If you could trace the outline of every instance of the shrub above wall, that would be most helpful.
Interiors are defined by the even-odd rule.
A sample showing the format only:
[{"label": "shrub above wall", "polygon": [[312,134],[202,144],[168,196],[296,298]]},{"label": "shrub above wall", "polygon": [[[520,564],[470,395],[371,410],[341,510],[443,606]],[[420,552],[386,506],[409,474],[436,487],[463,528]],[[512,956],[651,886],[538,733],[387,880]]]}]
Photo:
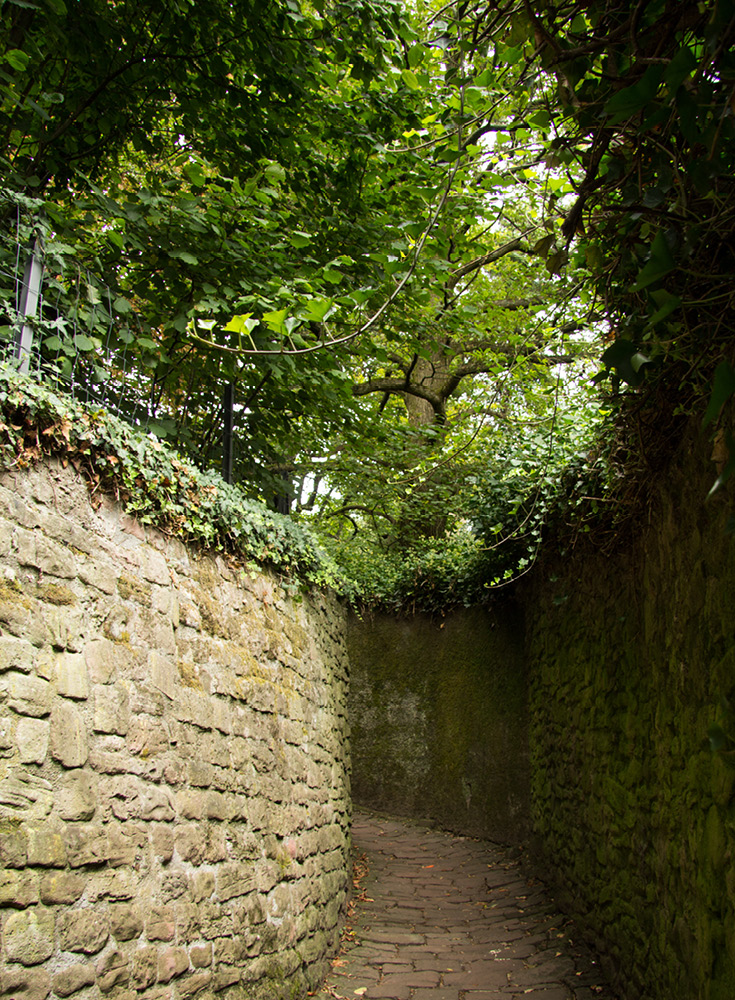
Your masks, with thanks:
[{"label": "shrub above wall", "polygon": [[346,894],[350,812],[346,710],[346,662],[342,611],[333,598],[313,593],[298,603],[286,595],[277,577],[225,558],[198,553],[125,515],[116,503],[98,497],[93,508],[87,486],[75,470],[52,464],[5,472],[0,483],[0,839],[2,925],[0,996],[27,998],[138,996],[143,989],[147,998],[292,996],[316,984],[338,939],[338,918]]}]

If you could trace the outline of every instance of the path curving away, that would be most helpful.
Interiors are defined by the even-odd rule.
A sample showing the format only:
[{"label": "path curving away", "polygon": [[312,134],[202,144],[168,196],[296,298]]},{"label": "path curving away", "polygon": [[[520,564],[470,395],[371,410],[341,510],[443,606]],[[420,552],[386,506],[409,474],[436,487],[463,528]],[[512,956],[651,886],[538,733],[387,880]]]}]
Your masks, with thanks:
[{"label": "path curving away", "polygon": [[526,877],[512,853],[493,844],[431,829],[422,823],[356,812],[353,829],[355,851],[366,856],[369,867],[351,924],[353,931],[317,999],[340,998],[347,1000],[505,1000],[516,997],[532,1000],[615,1000],[615,994],[603,983],[601,971],[587,951],[571,942],[565,921],[556,913],[541,885]]}]

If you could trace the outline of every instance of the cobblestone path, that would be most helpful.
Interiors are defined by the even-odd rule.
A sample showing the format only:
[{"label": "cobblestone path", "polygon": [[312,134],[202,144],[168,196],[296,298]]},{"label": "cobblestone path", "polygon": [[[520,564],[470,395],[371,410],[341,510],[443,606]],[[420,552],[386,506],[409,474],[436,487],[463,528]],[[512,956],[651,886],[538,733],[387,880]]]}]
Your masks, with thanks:
[{"label": "cobblestone path", "polygon": [[370,867],[351,921],[352,933],[318,996],[319,1000],[338,997],[353,1000],[494,1000],[517,997],[533,1000],[616,1000],[589,953],[570,939],[568,925],[555,911],[541,885],[527,878],[510,853],[495,845],[434,830],[414,822],[357,813],[353,828],[354,849],[365,856]]}]

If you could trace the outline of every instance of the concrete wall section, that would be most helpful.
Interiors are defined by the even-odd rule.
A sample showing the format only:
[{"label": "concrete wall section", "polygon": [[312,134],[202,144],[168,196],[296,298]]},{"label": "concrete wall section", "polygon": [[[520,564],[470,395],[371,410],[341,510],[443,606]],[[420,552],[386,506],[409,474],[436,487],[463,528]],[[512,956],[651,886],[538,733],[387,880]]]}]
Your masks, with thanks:
[{"label": "concrete wall section", "polygon": [[353,788],[356,803],[398,814],[430,819],[449,829],[515,844],[527,834],[529,789],[525,673],[523,666],[521,624],[514,606],[509,603],[493,614],[482,609],[461,610],[436,620],[422,615],[401,619],[380,615],[363,620],[351,615],[348,630],[351,668],[350,711],[352,730]]},{"label": "concrete wall section", "polygon": [[85,484],[70,470],[41,468],[3,476],[0,485],[0,712],[0,996],[17,1000],[65,997],[94,998],[276,997],[296,994],[317,981],[338,936],[338,917],[345,898],[349,833],[349,793],[343,612],[321,596],[295,604],[268,575],[251,576],[220,558],[200,557],[129,519],[107,500],[91,507]]}]

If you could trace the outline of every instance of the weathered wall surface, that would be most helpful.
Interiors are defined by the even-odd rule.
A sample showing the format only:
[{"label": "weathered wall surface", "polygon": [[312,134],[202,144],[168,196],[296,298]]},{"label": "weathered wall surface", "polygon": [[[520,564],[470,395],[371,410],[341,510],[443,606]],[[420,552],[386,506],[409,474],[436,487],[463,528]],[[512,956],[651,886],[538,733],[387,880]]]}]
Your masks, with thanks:
[{"label": "weathered wall surface", "polygon": [[291,996],[315,982],[337,937],[338,915],[345,896],[349,811],[344,625],[342,612],[325,598],[289,601],[267,575],[252,580],[220,559],[199,556],[126,518],[108,501],[93,511],[84,483],[69,470],[39,468],[0,479],[0,828],[0,996],[31,1000],[56,997],[164,1000],[182,998]]},{"label": "weathered wall surface", "polygon": [[380,615],[363,620],[350,616],[348,634],[351,667],[350,710],[352,733],[353,791],[356,803],[373,808],[430,819],[449,829],[488,837],[513,844],[524,838],[528,825],[528,765],[525,675],[522,657],[522,627],[516,610],[510,603],[492,614],[481,609],[461,610],[438,620],[422,615],[401,619]]},{"label": "weathered wall surface", "polygon": [[693,428],[667,476],[650,524],[629,535],[626,552],[604,559],[589,547],[545,566],[525,598],[529,633],[533,819],[548,873],[556,875],[568,907],[581,918],[624,981],[624,995],[669,1000],[733,1000],[735,988],[735,775],[708,746],[708,726],[721,720],[720,699],[735,697],[735,550],[732,536],[724,533],[731,497],[705,498],[714,476],[709,444]]}]

